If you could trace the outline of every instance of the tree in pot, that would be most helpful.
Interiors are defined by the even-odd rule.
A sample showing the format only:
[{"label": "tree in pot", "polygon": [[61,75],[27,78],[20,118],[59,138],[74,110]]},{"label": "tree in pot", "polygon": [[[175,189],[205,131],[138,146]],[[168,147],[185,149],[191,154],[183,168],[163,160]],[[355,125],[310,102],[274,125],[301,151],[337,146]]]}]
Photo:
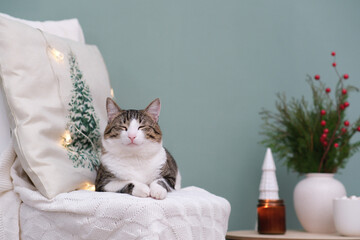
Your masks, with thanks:
[{"label": "tree in pot", "polygon": [[263,109],[260,113],[264,122],[261,133],[266,137],[262,143],[271,148],[278,158],[283,160],[288,168],[301,174],[306,174],[306,178],[298,183],[294,191],[294,204],[297,215],[301,224],[305,230],[310,232],[327,233],[335,232],[332,213],[332,198],[346,196],[345,187],[337,180],[332,177],[340,169],[344,167],[348,159],[360,149],[360,141],[350,142],[355,133],[360,131],[360,117],[352,123],[346,118],[346,111],[350,106],[348,99],[349,93],[359,91],[356,87],[346,84],[349,78],[348,74],[341,75],[337,70],[336,53],[332,52],[334,60],[332,64],[338,79],[334,92],[334,98],[331,97],[332,90],[320,79],[320,75],[307,76],[307,81],[311,88],[313,100],[311,105],[303,96],[300,100],[293,98],[287,101],[285,94],[277,94],[276,113]]}]

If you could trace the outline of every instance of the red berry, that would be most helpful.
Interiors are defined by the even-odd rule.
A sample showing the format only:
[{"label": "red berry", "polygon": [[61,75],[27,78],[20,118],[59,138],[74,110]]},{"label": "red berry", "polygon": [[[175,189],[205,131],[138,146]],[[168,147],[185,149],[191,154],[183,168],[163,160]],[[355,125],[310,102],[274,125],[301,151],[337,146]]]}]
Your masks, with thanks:
[{"label": "red berry", "polygon": [[357,126],[357,131],[359,131],[360,133],[360,125],[358,128]]},{"label": "red berry", "polygon": [[346,89],[342,89],[342,93],[343,95],[347,94],[347,90]]},{"label": "red berry", "polygon": [[346,120],[345,122],[344,120],[344,125],[346,126],[350,126],[348,125],[350,124],[348,120]]},{"label": "red berry", "polygon": [[326,111],[325,110],[321,110],[320,114],[321,112],[321,115],[325,115],[326,113]]},{"label": "red berry", "polygon": [[348,106],[350,105],[349,102],[345,102],[344,105],[345,109],[346,107],[350,107]]},{"label": "red berry", "polygon": [[326,139],[327,138],[327,134],[323,133],[325,134],[322,134],[321,138]]},{"label": "red berry", "polygon": [[330,93],[331,91],[331,89],[330,88],[326,88],[325,92],[326,90],[326,93]]},{"label": "red berry", "polygon": [[340,107],[341,110],[344,110],[345,108],[344,104],[341,104]]},{"label": "red berry", "polygon": [[333,51],[331,54],[333,56],[337,55],[335,54],[337,53]]},{"label": "red berry", "polygon": [[348,79],[349,77],[349,75],[348,74],[344,74],[343,77],[344,79]]},{"label": "red berry", "polygon": [[338,142],[337,144],[336,142],[334,145],[335,148],[338,148],[339,146]]},{"label": "red berry", "polygon": [[320,74],[319,76],[318,74],[314,76],[315,81],[316,80],[319,80],[320,78]]},{"label": "red berry", "polygon": [[326,127],[323,131],[323,133],[327,134],[328,132],[329,134],[329,129],[327,128]]},{"label": "red berry", "polygon": [[323,141],[323,146],[325,146],[325,148],[328,144],[328,142],[327,141]]},{"label": "red berry", "polygon": [[324,120],[322,120],[321,123],[322,126],[325,126],[326,125],[326,121]]},{"label": "red berry", "polygon": [[338,66],[337,65],[336,62],[333,62],[332,65],[334,67]]},{"label": "red berry", "polygon": [[347,129],[346,128],[342,128],[341,131],[342,133],[346,133],[347,131]]}]

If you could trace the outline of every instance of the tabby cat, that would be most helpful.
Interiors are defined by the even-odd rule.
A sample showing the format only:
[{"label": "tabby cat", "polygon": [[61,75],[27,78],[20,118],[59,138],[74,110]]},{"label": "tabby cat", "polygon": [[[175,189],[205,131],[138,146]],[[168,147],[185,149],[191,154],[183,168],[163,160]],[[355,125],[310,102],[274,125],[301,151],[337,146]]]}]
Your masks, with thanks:
[{"label": "tabby cat", "polygon": [[96,191],[125,193],[140,197],[151,197],[157,199],[163,199],[167,196],[167,192],[180,188],[180,177],[176,162],[169,152],[162,145],[162,133],[158,124],[158,120],[161,106],[159,99],[155,99],[143,110],[123,110],[110,98],[108,98],[106,104],[108,119],[108,124],[105,130],[102,141],[103,147],[102,152],[101,163],[98,169],[95,183]]}]

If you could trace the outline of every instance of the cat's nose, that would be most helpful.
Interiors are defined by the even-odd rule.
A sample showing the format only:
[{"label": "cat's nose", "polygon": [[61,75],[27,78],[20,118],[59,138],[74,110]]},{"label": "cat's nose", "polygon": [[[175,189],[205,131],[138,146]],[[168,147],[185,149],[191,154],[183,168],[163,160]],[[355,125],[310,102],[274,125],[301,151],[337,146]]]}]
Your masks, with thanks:
[{"label": "cat's nose", "polygon": [[128,137],[131,141],[132,142],[135,140],[136,136],[128,136]]}]

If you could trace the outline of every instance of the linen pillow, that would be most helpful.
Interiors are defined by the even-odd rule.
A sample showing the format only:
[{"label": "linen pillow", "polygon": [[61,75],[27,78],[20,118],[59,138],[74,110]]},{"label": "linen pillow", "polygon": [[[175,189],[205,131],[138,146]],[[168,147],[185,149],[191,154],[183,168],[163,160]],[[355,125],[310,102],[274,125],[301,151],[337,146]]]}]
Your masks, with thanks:
[{"label": "linen pillow", "polygon": [[13,17],[9,15],[0,12],[0,16],[2,16],[9,19],[20,22],[43,31],[49,33],[65,38],[80,42],[85,43],[85,39],[84,36],[83,31],[79,22],[76,18],[71,19],[67,19],[56,21],[31,21],[23,19]]},{"label": "linen pillow", "polygon": [[95,167],[99,164],[100,144],[100,134],[104,131],[107,120],[105,105],[106,98],[110,96],[110,85],[107,71],[101,55],[96,46],[91,46],[57,37],[17,22],[0,17],[0,74],[1,82],[10,113],[10,124],[15,142],[15,150],[24,169],[36,187],[44,196],[51,198],[62,192],[67,192],[79,188],[85,184],[94,182],[96,174]]},{"label": "linen pillow", "polygon": [[[69,19],[57,21],[46,21],[42,22],[38,21],[30,21],[13,17],[4,13],[0,13],[0,16],[10,19],[18,21],[26,24],[35,28],[39,28],[45,32],[53,34],[62,37],[85,43],[83,32],[78,20],[76,19]],[[6,115],[4,97],[3,93],[0,90],[0,156],[3,151],[10,141],[10,130],[8,120]]]}]

